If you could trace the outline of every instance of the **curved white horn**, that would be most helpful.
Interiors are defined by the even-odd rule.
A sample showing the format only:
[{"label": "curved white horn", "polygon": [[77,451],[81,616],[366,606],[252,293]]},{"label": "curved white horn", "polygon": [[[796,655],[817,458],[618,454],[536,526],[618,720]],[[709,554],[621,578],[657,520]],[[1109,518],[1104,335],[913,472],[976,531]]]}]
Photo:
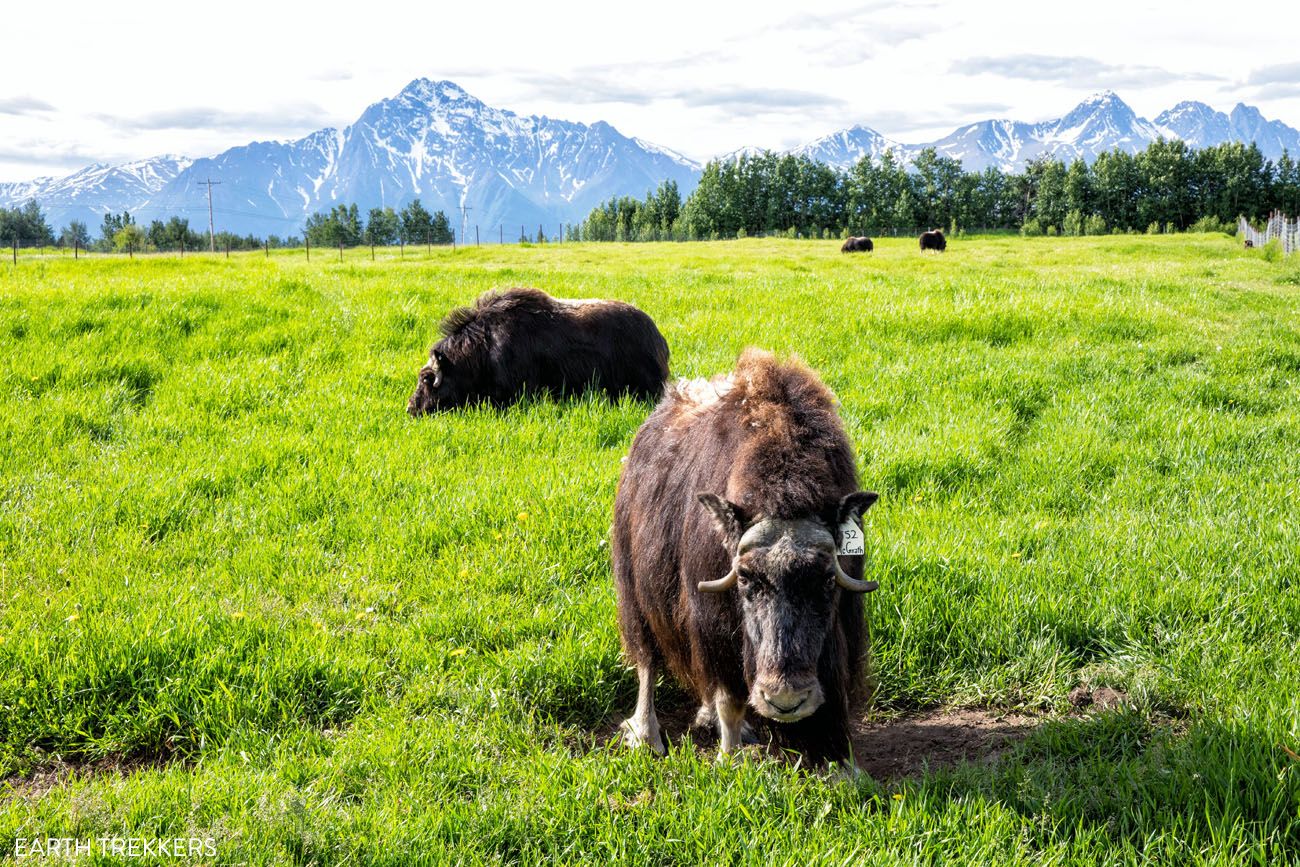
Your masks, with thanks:
[{"label": "curved white horn", "polygon": [[879,585],[877,581],[864,581],[852,578],[843,571],[839,563],[838,557],[833,558],[835,578],[840,587],[848,591],[864,593],[878,589]]},{"label": "curved white horn", "polygon": [[697,584],[697,589],[701,592],[720,592],[728,590],[735,586],[738,581],[738,571],[734,563],[731,571],[724,578],[708,581],[702,581]]}]

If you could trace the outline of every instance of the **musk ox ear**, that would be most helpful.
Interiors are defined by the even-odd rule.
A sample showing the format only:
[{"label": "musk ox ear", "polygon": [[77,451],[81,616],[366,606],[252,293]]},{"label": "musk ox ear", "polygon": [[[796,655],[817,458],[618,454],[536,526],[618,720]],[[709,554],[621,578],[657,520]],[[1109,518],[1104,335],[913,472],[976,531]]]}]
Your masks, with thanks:
[{"label": "musk ox ear", "polygon": [[842,497],[838,506],[837,523],[842,524],[850,520],[860,524],[862,515],[878,500],[878,493],[870,491],[859,491]]},{"label": "musk ox ear", "polygon": [[429,364],[434,374],[434,385],[437,386],[441,384],[445,375],[451,366],[450,362],[445,355],[440,350],[436,349],[431,350]]},{"label": "musk ox ear", "polygon": [[710,513],[728,551],[734,554],[739,544],[743,532],[744,518],[742,511],[737,505],[713,493],[702,492],[697,495],[699,501]]}]

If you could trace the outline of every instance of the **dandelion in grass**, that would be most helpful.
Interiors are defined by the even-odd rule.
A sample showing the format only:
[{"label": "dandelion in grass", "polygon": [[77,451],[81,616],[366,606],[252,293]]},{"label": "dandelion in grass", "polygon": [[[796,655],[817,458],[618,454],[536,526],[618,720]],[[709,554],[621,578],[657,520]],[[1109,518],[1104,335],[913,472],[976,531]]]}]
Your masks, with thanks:
[{"label": "dandelion in grass", "polygon": [[517,516],[517,520],[521,523],[529,521],[529,514],[526,512],[520,512]]}]

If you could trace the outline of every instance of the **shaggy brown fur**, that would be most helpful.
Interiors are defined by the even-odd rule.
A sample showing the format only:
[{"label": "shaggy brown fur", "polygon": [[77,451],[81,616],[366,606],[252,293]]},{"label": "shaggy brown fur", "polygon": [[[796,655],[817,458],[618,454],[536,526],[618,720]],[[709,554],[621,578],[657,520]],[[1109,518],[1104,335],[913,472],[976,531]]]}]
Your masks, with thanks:
[{"label": "shaggy brown fur", "polygon": [[946,251],[946,239],[941,229],[935,229],[922,233],[919,237],[919,246],[922,251],[930,250],[941,252]]},{"label": "shaggy brown fur", "polygon": [[[853,451],[837,413],[837,401],[813,371],[797,360],[782,364],[766,353],[750,349],[743,353],[730,377],[673,386],[637,434],[624,468],[615,504],[612,549],[622,640],[627,657],[636,665],[665,666],[708,705],[720,686],[744,703],[754,682],[756,668],[752,598],[744,583],[723,593],[699,592],[696,582],[723,577],[733,560],[709,511],[697,497],[702,493],[718,494],[737,508],[728,536],[735,537],[761,519],[808,520],[837,536],[845,498],[874,501],[876,495],[859,493]],[[793,648],[784,662],[812,665],[826,701],[804,719],[769,726],[779,741],[818,761],[845,759],[849,749],[848,714],[864,693],[864,664],[868,641],[862,596],[827,583],[828,558],[818,564],[799,550],[781,575],[769,575],[774,596],[784,600],[776,618],[789,629],[778,644]],[[862,557],[839,559],[851,577],[861,578]]]},{"label": "shaggy brown fur", "polygon": [[430,350],[429,361],[419,372],[416,390],[408,401],[408,412],[414,416],[485,400],[499,407],[518,399],[527,391],[562,396],[593,388],[614,399],[625,393],[639,399],[658,399],[668,374],[669,347],[650,317],[631,304],[606,300],[565,301],[533,288],[516,288],[481,295],[473,306],[452,310],[441,324],[443,338]]},{"label": "shaggy brown fur", "polygon": [[847,238],[844,242],[841,248],[841,253],[856,252],[872,252],[874,248],[874,244],[869,237],[857,236]]}]

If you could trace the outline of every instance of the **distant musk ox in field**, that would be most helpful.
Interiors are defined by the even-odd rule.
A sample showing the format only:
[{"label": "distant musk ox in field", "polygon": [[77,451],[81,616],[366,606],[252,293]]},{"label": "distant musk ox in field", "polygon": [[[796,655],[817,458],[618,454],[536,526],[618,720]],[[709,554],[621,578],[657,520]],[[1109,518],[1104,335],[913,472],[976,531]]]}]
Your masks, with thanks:
[{"label": "distant musk ox in field", "polygon": [[848,758],[850,712],[863,693],[867,639],[862,595],[878,585],[861,579],[862,557],[838,557],[841,524],[857,521],[878,495],[858,489],[855,461],[832,395],[813,371],[797,361],[782,363],[763,351],[745,350],[731,375],[673,385],[636,436],[624,466],[615,502],[612,554],[622,644],[639,677],[636,712],[623,725],[625,742],[664,750],[654,704],[655,677],[665,667],[700,699],[700,720],[717,718],[722,754],[738,748],[747,704],[766,720],[773,740],[817,762]]},{"label": "distant musk ox in field", "polygon": [[557,397],[596,388],[612,398],[627,393],[638,399],[658,399],[668,375],[669,347],[650,317],[636,307],[620,301],[591,299],[575,300],[556,299],[535,288],[514,288],[503,291],[484,293],[472,306],[453,310],[440,325],[444,336],[431,348],[428,363],[419,370],[417,388],[408,401],[407,412],[414,416],[482,401],[501,406],[519,399],[525,392],[544,392]]},{"label": "distant musk ox in field", "polygon": [[936,228],[930,231],[924,232],[919,236],[919,243],[921,251],[931,250],[942,252],[946,250],[946,239],[941,229]]},{"label": "distant musk ox in field", "polygon": [[848,237],[844,242],[841,248],[841,253],[858,252],[872,252],[874,248],[872,240],[868,237],[856,237]]},{"label": "distant musk ox in field", "polygon": [[1254,247],[1253,240],[1247,239],[1244,243],[1245,249],[1250,249]]}]

